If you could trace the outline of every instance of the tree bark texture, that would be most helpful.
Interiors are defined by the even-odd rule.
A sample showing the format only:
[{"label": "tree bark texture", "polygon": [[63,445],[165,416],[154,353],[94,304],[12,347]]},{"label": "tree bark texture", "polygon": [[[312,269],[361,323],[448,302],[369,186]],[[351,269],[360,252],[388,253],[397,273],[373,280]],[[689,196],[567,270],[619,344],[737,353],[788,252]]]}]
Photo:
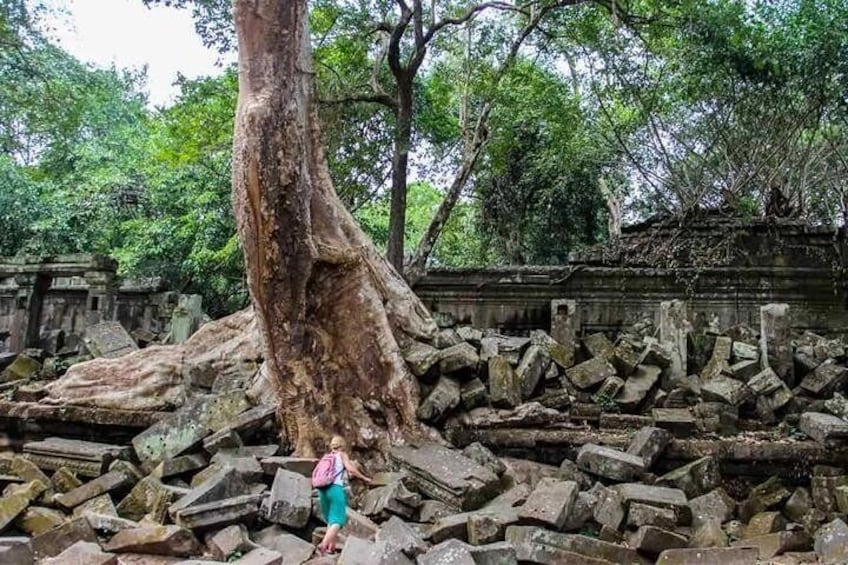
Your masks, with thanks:
[{"label": "tree bark texture", "polygon": [[398,274],[376,250],[338,199],[328,173],[316,114],[306,0],[235,0],[235,17],[239,43],[239,97],[235,125],[233,164],[233,203],[245,257],[247,278],[266,352],[267,369],[279,400],[284,439],[299,455],[311,455],[336,432],[363,448],[384,448],[390,443],[423,430],[415,415],[419,399],[418,385],[402,358],[399,345],[410,339],[429,340],[437,330],[427,311]]},{"label": "tree bark texture", "polygon": [[406,201],[407,193],[408,164],[412,133],[412,83],[402,85],[399,79],[398,108],[396,112],[396,119],[392,165],[392,182],[387,251],[387,258],[389,262],[398,272],[402,272],[404,263]]}]

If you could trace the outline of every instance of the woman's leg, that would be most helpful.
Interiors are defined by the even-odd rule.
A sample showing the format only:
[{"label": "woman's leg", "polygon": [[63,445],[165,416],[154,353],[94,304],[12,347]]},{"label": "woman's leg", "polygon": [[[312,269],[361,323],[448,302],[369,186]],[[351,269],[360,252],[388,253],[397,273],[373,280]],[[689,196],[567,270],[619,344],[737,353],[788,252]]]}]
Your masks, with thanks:
[{"label": "woman's leg", "polygon": [[327,497],[329,504],[329,510],[326,517],[328,527],[327,532],[322,543],[324,551],[332,553],[336,548],[336,541],[339,532],[346,522],[346,494],[344,488],[339,485],[332,485],[326,491]]},{"label": "woman's leg", "polygon": [[336,544],[338,533],[342,527],[338,524],[331,524],[328,528],[320,547],[322,547],[324,552],[329,553],[333,553],[336,549]]}]

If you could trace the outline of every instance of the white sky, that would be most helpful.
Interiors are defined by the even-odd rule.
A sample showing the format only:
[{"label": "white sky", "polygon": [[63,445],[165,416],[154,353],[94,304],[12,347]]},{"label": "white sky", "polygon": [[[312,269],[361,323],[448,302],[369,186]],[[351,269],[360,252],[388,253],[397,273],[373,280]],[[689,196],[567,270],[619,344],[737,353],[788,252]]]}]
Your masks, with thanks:
[{"label": "white sky", "polygon": [[221,58],[216,51],[205,48],[195,31],[190,11],[158,6],[147,8],[141,0],[44,0],[45,4],[56,9],[57,16],[47,22],[48,34],[63,48],[79,59],[96,65],[138,69],[147,66],[149,100],[151,105],[166,105],[173,101],[179,89],[173,85],[179,72],[190,78],[220,74],[223,69],[215,64]]}]

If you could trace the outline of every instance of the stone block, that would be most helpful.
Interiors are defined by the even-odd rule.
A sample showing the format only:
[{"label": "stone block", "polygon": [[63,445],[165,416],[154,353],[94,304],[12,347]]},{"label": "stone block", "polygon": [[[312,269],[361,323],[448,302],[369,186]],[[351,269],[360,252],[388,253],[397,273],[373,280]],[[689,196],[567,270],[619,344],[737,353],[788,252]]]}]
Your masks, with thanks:
[{"label": "stone block", "polygon": [[595,334],[591,334],[583,338],[583,346],[590,357],[597,358],[603,358],[607,360],[611,359],[614,347],[604,333],[596,333]]},{"label": "stone block", "polygon": [[542,382],[542,378],[550,363],[550,359],[545,351],[540,347],[536,345],[530,345],[524,354],[516,370],[516,375],[519,381],[521,388],[522,399],[528,399],[532,397],[538,389]]},{"label": "stone block", "polygon": [[79,517],[88,512],[96,513],[106,515],[118,516],[115,506],[109,494],[103,494],[96,497],[92,498],[77,506],[73,510],[73,517]]},{"label": "stone block", "polygon": [[603,357],[595,357],[570,368],[565,371],[565,375],[569,382],[579,389],[584,390],[589,389],[600,384],[608,378],[616,376],[616,369],[610,362]]},{"label": "stone block", "polygon": [[180,510],[188,507],[242,495],[247,493],[247,485],[240,477],[234,468],[226,465],[214,471],[207,479],[181,497],[168,508],[169,515],[174,516]]},{"label": "stone block", "polygon": [[651,468],[664,451],[671,439],[671,434],[666,430],[655,427],[646,426],[639,429],[630,441],[626,453],[642,458],[646,469]]},{"label": "stone block", "polygon": [[60,493],[66,493],[84,484],[76,476],[75,474],[65,467],[61,467],[54,472],[50,479],[56,491]]},{"label": "stone block", "polygon": [[118,556],[114,554],[103,552],[98,544],[84,541],[80,541],[72,545],[56,556],[42,561],[42,565],[66,565],[70,564],[91,565],[117,565],[118,561]]},{"label": "stone block", "polygon": [[657,559],[657,565],[757,565],[759,562],[757,548],[699,548],[695,549],[672,549],[662,552]]},{"label": "stone block", "polygon": [[815,534],[814,549],[822,563],[831,564],[840,564],[848,561],[848,525],[841,519],[837,518],[818,529]]},{"label": "stone block", "polygon": [[458,406],[461,400],[461,394],[459,382],[455,379],[450,377],[442,376],[428,396],[423,400],[419,406],[417,413],[418,418],[426,422],[436,423],[444,419],[448,413]]},{"label": "stone block", "polygon": [[147,476],[137,483],[133,488],[119,503],[116,509],[118,515],[129,520],[139,521],[146,516],[156,522],[163,523],[165,518],[168,505],[177,495],[174,489],[166,486],[153,476]]},{"label": "stone block", "polygon": [[312,489],[310,480],[294,472],[278,469],[269,496],[263,501],[261,511],[262,517],[270,522],[293,528],[301,528],[308,522],[311,511],[311,493]]},{"label": "stone block", "polygon": [[838,364],[834,360],[829,360],[822,363],[811,372],[804,377],[800,384],[801,388],[811,394],[823,398],[828,398],[837,390],[841,389],[848,378],[848,368]]},{"label": "stone block", "polygon": [[226,527],[209,535],[206,540],[206,546],[213,557],[218,561],[228,561],[232,558],[244,554],[258,546],[250,540],[247,529],[244,525],[239,524]]},{"label": "stone block", "polygon": [[479,356],[475,348],[469,344],[463,341],[440,351],[439,360],[439,369],[442,374],[448,374],[462,372],[476,372],[477,366],[479,362]]},{"label": "stone block", "polygon": [[495,455],[492,451],[478,442],[474,442],[465,447],[462,451],[463,455],[473,460],[479,464],[492,470],[496,475],[501,476],[506,471],[506,467],[502,460]]},{"label": "stone block", "polygon": [[[31,536],[35,536],[50,530],[64,523],[67,519],[66,514],[54,509],[36,506],[30,506],[22,513],[18,515],[14,522],[15,526],[23,532]],[[0,501],[0,505],[4,504]]]},{"label": "stone block", "polygon": [[746,383],[754,376],[761,372],[761,363],[757,360],[744,360],[737,362],[730,366],[730,370],[734,378]]},{"label": "stone block", "polygon": [[712,547],[727,547],[730,543],[727,535],[724,531],[720,522],[711,519],[698,524],[694,529],[689,545],[691,547],[707,548]]},{"label": "stone block", "polygon": [[476,565],[518,565],[515,549],[512,545],[506,542],[495,542],[495,543],[473,546],[469,549]]},{"label": "stone block", "polygon": [[0,373],[0,381],[7,382],[30,379],[36,376],[40,370],[42,366],[40,362],[25,355],[21,354],[15,358],[15,360]]},{"label": "stone block", "polygon": [[751,490],[748,497],[739,505],[739,518],[747,523],[755,514],[771,509],[776,508],[790,497],[791,493],[783,484],[778,477],[771,477],[766,481],[758,485]]},{"label": "stone block", "polygon": [[828,414],[813,412],[806,412],[801,415],[799,423],[799,428],[814,440],[824,445],[833,445],[841,441],[848,439],[848,421],[842,419]]},{"label": "stone block", "polygon": [[580,324],[579,313],[576,301],[567,299],[557,299],[551,301],[551,336],[555,341],[564,346],[570,348],[572,359],[577,343],[577,337],[580,332]]},{"label": "stone block", "polygon": [[421,503],[421,496],[408,490],[402,481],[398,480],[386,485],[371,489],[363,496],[361,507],[363,514],[373,519],[387,520],[391,515],[396,515],[408,520],[412,519]]},{"label": "stone block", "polygon": [[743,382],[735,379],[721,375],[713,378],[707,381],[702,385],[701,390],[702,398],[706,401],[722,402],[734,406],[739,406],[749,398],[749,391]]},{"label": "stone block", "polygon": [[201,453],[193,453],[174,457],[170,457],[163,460],[151,471],[151,475],[160,479],[165,479],[178,476],[204,468],[209,464],[208,458]]},{"label": "stone block", "polygon": [[33,550],[29,539],[25,537],[17,537],[12,536],[8,537],[0,537],[0,563],[7,565],[32,565],[34,562]]},{"label": "stone block", "polygon": [[139,523],[135,521],[129,520],[116,516],[99,514],[88,511],[83,513],[83,517],[87,520],[92,529],[98,532],[108,534],[113,534],[125,529],[131,529],[139,527]]},{"label": "stone block", "polygon": [[691,412],[688,408],[653,408],[652,413],[655,426],[668,430],[676,437],[689,437],[697,431],[696,421]]},{"label": "stone block", "polygon": [[570,481],[562,481],[550,478],[544,478],[539,481],[519,512],[519,517],[522,522],[546,526],[559,530],[563,528],[577,498],[578,486],[576,482]]},{"label": "stone block", "polygon": [[313,470],[318,461],[316,458],[307,458],[288,456],[274,456],[261,459],[260,461],[263,471],[267,475],[275,476],[277,469],[282,469],[298,473],[308,478],[310,477]]},{"label": "stone block", "polygon": [[45,491],[45,485],[39,481],[35,480],[16,488],[15,492],[11,494],[5,494],[0,500],[0,530],[5,529],[19,515],[24,512],[33,500]]},{"label": "stone block", "polygon": [[119,471],[111,471],[67,493],[60,494],[56,495],[54,499],[57,504],[66,510],[70,510],[88,500],[106,493],[114,492],[127,487],[131,484],[131,478],[124,473]]},{"label": "stone block", "polygon": [[417,565],[476,565],[474,558],[468,545],[458,540],[447,540],[430,549],[427,553],[419,557],[417,561]]},{"label": "stone block", "polygon": [[512,408],[519,405],[522,400],[521,387],[521,383],[513,368],[505,357],[499,356],[495,356],[490,358],[488,362],[489,384],[489,394],[491,402],[494,406]]},{"label": "stone block", "polygon": [[412,341],[409,345],[402,350],[402,355],[410,369],[416,377],[421,377],[427,374],[433,366],[439,362],[440,357],[440,353],[438,349],[427,344],[416,341]]},{"label": "stone block", "polygon": [[669,368],[670,375],[674,378],[686,377],[688,360],[687,349],[687,335],[691,328],[687,318],[687,311],[685,302],[680,300],[673,300],[660,302],[660,314],[659,341],[668,349],[671,361]]},{"label": "stone block", "polygon": [[617,493],[626,510],[634,503],[640,503],[662,508],[668,508],[676,513],[678,525],[685,525],[691,523],[691,511],[683,491],[678,489],[634,483],[624,483],[609,487]]},{"label": "stone block", "polygon": [[176,524],[184,528],[195,530],[226,527],[235,524],[252,522],[259,512],[259,505],[263,498],[263,494],[248,494],[190,506],[174,513],[174,520]]},{"label": "stone block", "polygon": [[725,492],[724,489],[719,487],[707,493],[689,500],[689,504],[692,515],[692,524],[696,527],[705,522],[713,520],[721,524],[731,519],[735,515],[736,505],[736,501]]},{"label": "stone block", "polygon": [[676,469],[658,478],[656,482],[657,486],[666,486],[683,490],[688,498],[698,497],[718,487],[722,481],[717,461],[711,456],[706,456]]},{"label": "stone block", "polygon": [[773,511],[771,512],[761,512],[754,515],[745,527],[743,531],[743,539],[752,538],[781,531],[786,527],[786,521],[780,512]]},{"label": "stone block", "polygon": [[389,452],[389,460],[396,469],[404,471],[416,490],[429,497],[464,510],[470,510],[478,508],[497,494],[500,489],[500,481],[494,472],[457,452],[435,444],[426,444],[419,447],[403,446],[393,447]]},{"label": "stone block", "polygon": [[771,367],[782,381],[786,383],[790,388],[794,386],[794,369],[791,338],[791,320],[789,304],[768,304],[760,308],[760,357],[763,368]]},{"label": "stone block", "polygon": [[732,543],[731,547],[754,547],[758,550],[759,560],[767,562],[777,556],[790,551],[805,551],[812,549],[813,541],[806,532],[799,530],[785,531],[740,540]]},{"label": "stone block", "polygon": [[392,516],[391,518],[381,525],[375,536],[375,541],[379,543],[382,542],[389,548],[399,550],[409,557],[414,558],[427,550],[427,545],[424,541],[419,533],[402,520],[396,516]]},{"label": "stone block", "polygon": [[107,321],[86,327],[83,338],[86,348],[93,357],[117,358],[139,349],[135,341],[118,321]]},{"label": "stone block", "polygon": [[576,463],[582,469],[596,475],[609,479],[619,481],[628,481],[640,476],[645,470],[643,458],[628,454],[608,447],[591,444],[584,444],[578,452]]},{"label": "stone block", "polygon": [[489,404],[488,392],[485,385],[480,379],[476,377],[468,381],[462,383],[460,392],[461,404],[465,410],[470,410],[477,407]]},{"label": "stone block", "polygon": [[124,553],[128,552],[183,557],[202,554],[202,546],[191,531],[175,525],[166,526],[144,526],[132,529],[123,530],[115,534],[103,547],[107,551]]},{"label": "stone block", "polygon": [[[515,546],[518,561],[531,561],[535,548],[539,546],[556,550],[560,550],[581,556],[583,563],[593,563],[592,559],[598,559],[602,563],[606,562],[611,563],[646,564],[650,562],[640,555],[633,549],[581,535],[560,533],[531,526],[509,526],[506,531],[506,540]],[[546,560],[541,563],[556,563],[557,561]],[[581,561],[569,561],[574,564]]]},{"label": "stone block", "polygon": [[734,341],[732,345],[731,358],[735,361],[751,360],[758,361],[760,356],[758,346],[739,341]]},{"label": "stone block", "polygon": [[643,364],[638,366],[633,374],[628,377],[615,399],[617,405],[626,412],[634,412],[640,407],[658,382],[661,374],[661,369],[656,366]]},{"label": "stone block", "polygon": [[76,518],[32,538],[32,547],[34,556],[38,559],[42,559],[58,555],[66,549],[76,543],[82,541],[94,543],[98,543],[97,537],[86,518]]},{"label": "stone block", "polygon": [[628,544],[632,547],[648,555],[657,555],[663,551],[668,549],[687,548],[688,541],[686,537],[679,534],[650,525],[642,525],[628,539]]},{"label": "stone block", "polygon": [[663,508],[636,502],[630,504],[627,514],[627,525],[637,528],[648,525],[666,529],[672,529],[676,527],[678,519],[674,511],[669,508]]},{"label": "stone block", "polygon": [[207,436],[230,425],[243,412],[251,407],[244,393],[240,391],[234,391],[211,396],[202,396],[190,401],[178,410],[161,418],[158,422],[132,439],[132,443],[139,460],[148,468],[152,468],[165,458],[174,457],[200,442]]}]

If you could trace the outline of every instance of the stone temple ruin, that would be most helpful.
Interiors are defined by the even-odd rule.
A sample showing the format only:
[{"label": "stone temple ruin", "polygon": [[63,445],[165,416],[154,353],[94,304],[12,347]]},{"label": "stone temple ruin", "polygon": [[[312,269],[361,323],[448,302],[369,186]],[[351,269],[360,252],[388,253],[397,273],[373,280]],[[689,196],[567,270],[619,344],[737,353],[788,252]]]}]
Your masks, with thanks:
[{"label": "stone temple ruin", "polygon": [[[183,345],[159,346],[163,361],[154,369],[138,373],[145,349],[118,358],[124,370],[138,377],[130,385],[116,375],[116,386],[144,386],[170,401],[134,406],[108,395],[72,396],[68,383],[109,364],[97,359],[65,370],[36,349],[24,350],[3,372],[0,411],[8,447],[1,455],[0,563],[171,563],[455,565],[534,564],[844,563],[848,561],[848,344],[839,331],[845,326],[839,263],[821,266],[828,256],[814,254],[806,268],[758,264],[748,247],[749,266],[734,267],[749,286],[711,308],[709,297],[727,289],[716,285],[735,270],[713,262],[698,267],[699,281],[687,288],[670,261],[654,257],[653,276],[633,253],[645,251],[644,234],[655,238],[652,250],[676,258],[702,249],[661,246],[667,226],[633,235],[640,244],[603,250],[595,264],[573,263],[573,274],[552,285],[529,277],[527,269],[475,289],[473,277],[423,299],[437,308],[440,330],[430,343],[408,343],[402,353],[423,391],[418,417],[440,431],[446,441],[393,446],[386,455],[367,459],[366,470],[376,478],[370,489],[356,483],[339,556],[318,556],[314,551],[324,527],[308,478],[316,461],[280,452],[275,416],[262,371],[261,347],[243,330],[253,322],[249,310],[205,325]],[[612,294],[612,286],[585,287],[587,272],[610,281],[616,268],[621,289],[643,288],[654,275],[654,293]],[[499,311],[492,305],[528,283],[534,289],[522,318],[518,301]],[[807,240],[837,256],[842,237],[812,229]],[[801,270],[821,295],[808,297],[804,281],[790,285],[792,268]],[[25,374],[12,367],[22,362],[32,370]],[[467,300],[472,291],[480,297],[477,307]]]}]

